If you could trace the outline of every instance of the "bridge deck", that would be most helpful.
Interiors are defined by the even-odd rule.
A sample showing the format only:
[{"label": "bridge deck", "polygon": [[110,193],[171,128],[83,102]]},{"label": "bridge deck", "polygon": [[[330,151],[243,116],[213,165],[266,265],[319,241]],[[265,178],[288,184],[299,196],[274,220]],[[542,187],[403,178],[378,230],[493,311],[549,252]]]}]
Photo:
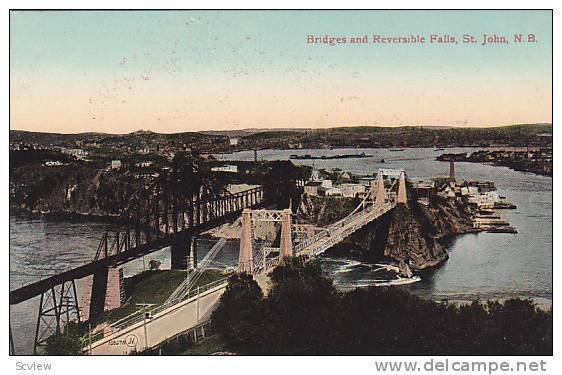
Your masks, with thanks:
[{"label": "bridge deck", "polygon": [[[240,216],[242,210],[237,210],[193,227],[187,228],[177,233],[153,239],[149,243],[134,247],[120,253],[112,255],[49,277],[28,285],[21,287],[10,292],[10,305],[17,304],[29,299],[40,295],[55,286],[69,281],[86,277],[93,274],[99,270],[109,266],[115,266],[123,264],[171,245],[178,237],[194,235],[201,233],[218,226],[234,220]],[[251,207],[254,208],[260,208],[267,205],[267,202],[261,202]]]},{"label": "bridge deck", "polygon": [[396,201],[390,201],[379,205],[371,206],[353,215],[352,215],[329,227],[295,247],[295,254],[311,257],[321,254],[329,248],[342,241],[347,237],[365,225],[383,215],[393,209],[396,205]]}]

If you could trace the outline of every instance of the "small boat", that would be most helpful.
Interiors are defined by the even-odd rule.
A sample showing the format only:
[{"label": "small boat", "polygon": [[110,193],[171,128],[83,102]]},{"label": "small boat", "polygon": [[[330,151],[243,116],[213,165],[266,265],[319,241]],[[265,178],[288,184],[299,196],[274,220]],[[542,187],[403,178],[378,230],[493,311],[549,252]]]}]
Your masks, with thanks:
[{"label": "small boat", "polygon": [[438,148],[436,147],[432,150],[435,151],[442,151],[445,149],[443,148]]},{"label": "small boat", "polygon": [[389,151],[396,152],[404,151],[404,149],[402,148],[398,148],[392,149],[393,148],[389,149]]}]

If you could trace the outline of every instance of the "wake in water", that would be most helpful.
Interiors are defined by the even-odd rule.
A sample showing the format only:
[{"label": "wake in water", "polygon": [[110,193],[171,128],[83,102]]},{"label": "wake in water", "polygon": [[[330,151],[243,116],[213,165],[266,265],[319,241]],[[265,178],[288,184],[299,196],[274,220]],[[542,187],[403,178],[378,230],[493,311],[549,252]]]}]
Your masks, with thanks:
[{"label": "wake in water", "polygon": [[340,266],[336,272],[337,273],[344,273],[353,271],[356,268],[362,264],[361,262],[352,260],[344,260],[345,263],[341,266]]},{"label": "wake in water", "polygon": [[363,263],[353,260],[322,257],[320,263],[323,270],[334,282],[337,287],[343,289],[350,289],[359,287],[404,285],[414,283],[421,280],[420,276],[415,276],[408,278],[400,275],[400,269],[395,265],[380,263],[373,264]]},{"label": "wake in water", "polygon": [[391,280],[379,279],[365,279],[357,280],[349,284],[355,287],[383,286],[404,285],[414,283],[419,281],[422,279],[418,276],[414,276],[410,278],[399,277]]}]

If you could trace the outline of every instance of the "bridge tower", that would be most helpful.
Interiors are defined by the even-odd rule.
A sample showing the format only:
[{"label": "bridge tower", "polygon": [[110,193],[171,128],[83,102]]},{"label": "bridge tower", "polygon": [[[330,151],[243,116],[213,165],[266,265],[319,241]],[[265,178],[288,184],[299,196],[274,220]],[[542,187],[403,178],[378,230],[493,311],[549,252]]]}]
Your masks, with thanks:
[{"label": "bridge tower", "polygon": [[93,274],[84,279],[84,293],[82,298],[83,304],[81,320],[84,321],[91,319],[95,319],[105,311],[120,307],[124,301],[124,283],[123,268],[109,266],[100,269]]},{"label": "bridge tower", "polygon": [[[240,242],[240,249],[238,265],[238,272],[246,272],[252,274],[256,274],[268,268],[268,259],[272,259],[269,254],[278,252],[278,261],[282,262],[286,259],[292,257],[294,252],[293,245],[293,235],[292,212],[290,208],[289,209],[275,210],[257,209],[259,210],[246,209],[243,211],[241,221],[242,226]],[[260,248],[254,248],[254,225],[261,225],[258,223],[270,223],[274,225],[280,225],[279,249],[271,247],[277,232],[273,230],[273,238],[271,238]],[[263,226],[261,232],[263,236]]]},{"label": "bridge tower", "polygon": [[405,176],[405,172],[402,170],[400,173],[397,198],[397,203],[407,204],[407,196],[406,189]]},{"label": "bridge tower", "polygon": [[388,198],[386,190],[384,186],[384,181],[382,171],[378,172],[377,180],[377,184],[376,190],[377,188],[375,199],[375,205],[384,204],[387,199]]},{"label": "bridge tower", "polygon": [[253,270],[253,248],[252,217],[252,213],[251,209],[244,209],[242,213],[242,217],[241,222],[242,228],[240,242],[240,249],[238,265],[238,272],[246,272],[251,274]]},{"label": "bridge tower", "polygon": [[282,213],[281,225],[280,244],[280,261],[283,262],[287,258],[291,258],[293,255],[292,230],[291,209],[285,209]]}]

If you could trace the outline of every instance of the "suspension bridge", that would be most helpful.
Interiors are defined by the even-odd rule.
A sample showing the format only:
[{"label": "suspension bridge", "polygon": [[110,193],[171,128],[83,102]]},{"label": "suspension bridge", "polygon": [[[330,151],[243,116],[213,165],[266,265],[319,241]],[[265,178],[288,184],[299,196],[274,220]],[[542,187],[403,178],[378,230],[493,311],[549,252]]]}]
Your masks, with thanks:
[{"label": "suspension bridge", "polygon": [[[317,227],[311,224],[295,222],[291,209],[275,210],[248,208],[242,210],[240,221],[241,227],[240,248],[237,272],[245,272],[251,274],[257,279],[265,276],[286,259],[295,256],[299,256],[309,260],[319,255],[369,223],[383,216],[399,204],[407,204],[406,179],[404,170],[397,170],[386,176],[379,170],[376,183],[365,195],[361,202],[348,216],[326,227]],[[209,321],[211,313],[228,285],[228,277],[194,289],[198,280],[227,242],[221,238],[209,251],[203,259],[162,305],[152,309],[142,311],[142,315],[134,314],[110,325],[90,339],[87,352],[94,355],[125,354],[154,347],[166,340],[179,334],[191,332],[194,336],[205,333],[205,326]],[[278,235],[259,241],[254,237],[258,223],[269,223],[279,227]],[[274,247],[275,240],[278,239],[279,247]]]}]

